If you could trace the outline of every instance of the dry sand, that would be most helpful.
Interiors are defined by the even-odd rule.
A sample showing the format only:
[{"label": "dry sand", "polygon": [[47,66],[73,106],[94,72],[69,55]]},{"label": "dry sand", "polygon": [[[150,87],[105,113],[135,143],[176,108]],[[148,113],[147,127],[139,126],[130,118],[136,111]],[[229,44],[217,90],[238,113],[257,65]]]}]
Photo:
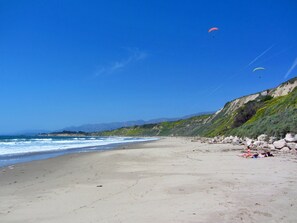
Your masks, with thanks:
[{"label": "dry sand", "polygon": [[135,223],[152,222],[156,223],[181,222],[297,222],[297,163],[296,158],[290,155],[259,159],[246,159],[236,156],[243,147],[228,145],[211,145],[194,142],[186,138],[166,138],[158,141],[129,146],[127,149],[93,153],[68,155],[51,159],[16,165],[14,169],[4,168],[0,169],[0,222],[64,222],[120,222]]}]

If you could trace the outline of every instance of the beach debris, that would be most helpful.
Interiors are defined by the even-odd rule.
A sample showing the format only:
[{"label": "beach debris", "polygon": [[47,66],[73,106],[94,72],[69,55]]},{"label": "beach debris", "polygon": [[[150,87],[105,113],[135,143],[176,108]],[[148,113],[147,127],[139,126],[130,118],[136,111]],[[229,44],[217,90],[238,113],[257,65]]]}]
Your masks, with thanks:
[{"label": "beach debris", "polygon": [[14,165],[9,166],[7,167],[12,170],[13,168],[14,170]]},{"label": "beach debris", "polygon": [[95,187],[103,187],[103,185],[98,185]]},{"label": "beach debris", "polygon": [[208,32],[209,33],[210,33],[214,31],[218,31],[220,29],[217,27],[213,27],[209,29]]}]

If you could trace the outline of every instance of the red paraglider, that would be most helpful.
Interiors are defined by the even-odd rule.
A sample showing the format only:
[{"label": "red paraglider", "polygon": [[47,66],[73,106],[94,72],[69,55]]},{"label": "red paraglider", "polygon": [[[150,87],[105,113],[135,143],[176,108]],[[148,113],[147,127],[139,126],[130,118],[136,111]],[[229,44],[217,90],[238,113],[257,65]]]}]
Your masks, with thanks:
[{"label": "red paraglider", "polygon": [[208,33],[212,33],[211,32],[219,30],[219,28],[215,27],[213,27],[209,29],[208,32]]}]

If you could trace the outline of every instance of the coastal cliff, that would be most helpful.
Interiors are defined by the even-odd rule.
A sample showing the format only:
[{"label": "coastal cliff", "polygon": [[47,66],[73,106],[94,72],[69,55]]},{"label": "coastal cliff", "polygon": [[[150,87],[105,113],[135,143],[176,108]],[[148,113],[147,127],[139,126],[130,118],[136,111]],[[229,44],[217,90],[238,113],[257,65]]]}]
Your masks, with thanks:
[{"label": "coastal cliff", "polygon": [[226,103],[224,107],[213,114],[197,116],[177,121],[157,123],[157,124],[142,125],[102,132],[95,134],[106,136],[114,135],[135,136],[205,136],[212,137],[220,135],[232,135],[254,137],[264,133],[271,136],[284,137],[289,132],[297,132],[297,77],[296,77],[285,82],[274,88],[238,98]]}]

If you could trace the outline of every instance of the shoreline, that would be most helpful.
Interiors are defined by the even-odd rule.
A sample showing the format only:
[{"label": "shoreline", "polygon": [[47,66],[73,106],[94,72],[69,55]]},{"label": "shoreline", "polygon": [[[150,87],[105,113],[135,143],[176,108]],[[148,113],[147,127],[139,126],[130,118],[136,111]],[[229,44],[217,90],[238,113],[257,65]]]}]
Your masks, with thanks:
[{"label": "shoreline", "polygon": [[297,177],[295,173],[297,165],[296,157],[286,156],[258,159],[245,159],[237,156],[243,146],[238,146],[219,144],[202,144],[198,142],[192,142],[191,138],[175,137],[165,137],[155,141],[143,142],[130,145],[124,145],[114,150],[73,154],[15,165],[14,169],[0,168],[0,216],[3,222],[131,222],[239,222],[294,222],[297,217],[295,210],[297,203]]},{"label": "shoreline", "polygon": [[[152,137],[146,137],[147,139],[150,138],[152,139],[145,141],[139,141],[130,142],[126,143],[122,142],[113,143],[105,145],[90,146],[82,147],[77,147],[61,150],[61,149],[46,151],[40,151],[25,153],[16,154],[2,155],[0,157],[1,158],[0,163],[0,171],[2,167],[3,168],[10,166],[13,166],[24,163],[28,163],[40,160],[45,160],[73,154],[81,154],[85,153],[102,152],[112,150],[116,150],[126,146],[126,145],[130,145],[158,140],[160,138]],[[7,164],[4,163],[7,162]],[[16,160],[18,161],[13,161]]]}]

